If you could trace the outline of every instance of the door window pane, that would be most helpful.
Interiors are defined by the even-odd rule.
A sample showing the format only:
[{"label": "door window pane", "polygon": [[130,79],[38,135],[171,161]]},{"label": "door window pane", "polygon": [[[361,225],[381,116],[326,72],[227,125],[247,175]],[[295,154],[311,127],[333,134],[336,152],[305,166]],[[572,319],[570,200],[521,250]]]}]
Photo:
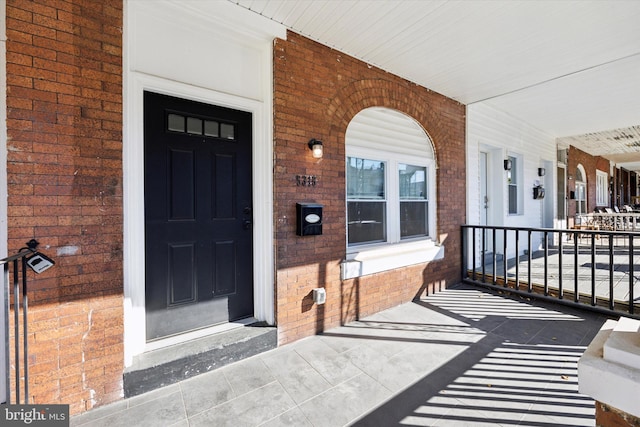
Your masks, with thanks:
[{"label": "door window pane", "polygon": [[168,114],[168,129],[169,131],[180,132],[184,132],[185,130],[185,120],[184,116],[176,114]]},{"label": "door window pane", "polygon": [[197,118],[192,117],[188,117],[187,120],[187,133],[193,134],[202,135],[202,120]]},{"label": "door window pane", "polygon": [[218,122],[209,120],[205,120],[204,125],[204,132],[205,136],[215,137],[219,137]]},{"label": "door window pane", "polygon": [[233,124],[221,123],[220,126],[220,134],[221,138],[228,139],[232,140],[235,139],[235,127]]}]

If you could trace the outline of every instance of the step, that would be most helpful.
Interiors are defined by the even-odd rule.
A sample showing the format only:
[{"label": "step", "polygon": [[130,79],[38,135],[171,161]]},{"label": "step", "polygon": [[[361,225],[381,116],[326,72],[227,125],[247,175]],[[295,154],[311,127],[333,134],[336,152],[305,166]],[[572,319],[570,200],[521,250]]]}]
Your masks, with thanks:
[{"label": "step", "polygon": [[125,370],[123,379],[124,397],[127,398],[178,382],[203,373],[208,372],[272,349],[277,348],[277,332],[275,327],[259,322],[216,334],[144,353],[135,357],[132,365]]},{"label": "step", "polygon": [[603,357],[605,360],[627,366],[640,371],[640,321],[634,319],[621,317],[613,329],[604,345],[603,352]]}]

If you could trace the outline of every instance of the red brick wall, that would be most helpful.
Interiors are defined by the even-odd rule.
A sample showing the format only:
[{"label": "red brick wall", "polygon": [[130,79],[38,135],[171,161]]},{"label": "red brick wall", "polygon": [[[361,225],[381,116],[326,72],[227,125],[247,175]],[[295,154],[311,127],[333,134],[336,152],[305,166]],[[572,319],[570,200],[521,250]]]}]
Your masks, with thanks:
[{"label": "red brick wall", "polygon": [[30,403],[70,403],[72,414],[118,399],[122,392],[123,351],[122,206],[122,0],[34,0],[7,0],[7,57],[8,207],[9,252],[14,252],[34,237],[41,243],[40,250],[56,260],[56,266],[36,277],[29,273],[30,331]]},{"label": "red brick wall", "polygon": [[640,418],[634,416],[598,401],[595,401],[595,411],[596,427],[640,427]]},{"label": "red brick wall", "polygon": [[[274,112],[275,162],[274,195],[276,230],[276,308],[280,342],[285,343],[410,300],[426,291],[440,288],[460,281],[460,225],[465,223],[465,107],[457,102],[290,32],[286,41],[276,40],[274,52]],[[438,165],[437,228],[445,249],[446,259],[344,281],[340,281],[340,262],[345,257],[346,239],[345,208],[345,131],[350,120],[361,110],[373,106],[383,106],[402,111],[421,123],[434,142]],[[310,237],[295,236],[295,202],[316,202],[324,205],[323,235]],[[306,145],[312,137],[324,141],[324,158],[313,159]],[[316,175],[319,183],[314,187],[297,187],[295,177],[300,174]],[[327,303],[319,306],[312,303],[312,288],[324,286],[327,292]]]},{"label": "red brick wall", "polygon": [[[609,174],[610,167],[609,161],[599,156],[593,156],[570,145],[568,153],[567,176],[572,178],[567,180],[567,195],[571,191],[575,191],[575,180],[577,167],[580,163],[584,168],[586,173],[587,193],[587,212],[593,212],[596,207],[596,169]],[[573,218],[576,212],[576,204],[575,200],[568,199],[568,217]]]}]

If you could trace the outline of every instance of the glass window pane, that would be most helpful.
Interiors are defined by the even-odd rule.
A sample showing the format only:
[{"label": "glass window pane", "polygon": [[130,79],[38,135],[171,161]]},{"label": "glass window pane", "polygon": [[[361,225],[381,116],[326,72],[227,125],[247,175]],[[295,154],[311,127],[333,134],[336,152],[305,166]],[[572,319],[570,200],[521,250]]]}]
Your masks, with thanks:
[{"label": "glass window pane", "polygon": [[353,157],[347,157],[347,197],[350,199],[373,199],[381,200],[385,199],[385,173],[384,175],[385,166],[384,162]]},{"label": "glass window pane", "polygon": [[202,135],[202,120],[197,118],[192,117],[188,117],[187,120],[187,133],[193,134]]},{"label": "glass window pane", "polygon": [[414,199],[427,200],[426,167],[409,165],[403,164],[399,164],[399,185],[400,199]]},{"label": "glass window pane", "polygon": [[232,124],[221,123],[220,126],[220,131],[221,137],[227,139],[231,139],[231,140],[235,139],[235,126]]},{"label": "glass window pane", "polygon": [[509,185],[508,188],[508,194],[509,198],[508,202],[509,206],[509,210],[508,213],[511,214],[517,214],[518,212],[518,207],[517,196],[518,190],[516,185]]},{"label": "glass window pane", "polygon": [[428,209],[428,202],[415,202],[400,202],[400,220],[401,238],[403,239],[413,237],[425,236],[428,235],[427,217]]},{"label": "glass window pane", "polygon": [[347,206],[348,214],[348,244],[353,245],[367,243],[382,242],[386,241],[386,220],[385,216],[386,206],[386,202],[348,202]]},{"label": "glass window pane", "polygon": [[185,120],[184,116],[179,115],[175,114],[168,114],[168,130],[170,131],[181,132],[185,132]]},{"label": "glass window pane", "polygon": [[507,177],[510,184],[517,184],[517,159],[511,156],[507,158],[510,160],[511,164],[511,169],[507,171]]},{"label": "glass window pane", "polygon": [[215,121],[205,120],[204,125],[204,134],[207,136],[214,137],[218,137],[219,135],[219,126],[218,122]]}]

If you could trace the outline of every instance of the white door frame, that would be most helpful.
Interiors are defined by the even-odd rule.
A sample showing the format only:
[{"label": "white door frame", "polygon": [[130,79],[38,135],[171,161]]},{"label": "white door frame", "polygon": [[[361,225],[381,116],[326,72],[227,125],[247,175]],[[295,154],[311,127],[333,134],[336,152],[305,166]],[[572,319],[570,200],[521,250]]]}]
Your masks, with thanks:
[{"label": "white door frame", "polygon": [[272,166],[273,150],[271,142],[271,112],[265,103],[218,92],[139,73],[130,72],[123,102],[125,123],[123,133],[124,217],[124,297],[125,365],[130,367],[134,356],[149,350],[170,345],[215,332],[233,325],[211,328],[156,342],[152,345],[146,345],[145,328],[144,211],[144,139],[143,92],[148,90],[169,95],[249,112],[253,114],[253,147],[252,160],[253,164],[254,248],[254,318],[273,324],[275,320],[274,306],[273,259],[273,204],[272,199],[273,185]]}]

